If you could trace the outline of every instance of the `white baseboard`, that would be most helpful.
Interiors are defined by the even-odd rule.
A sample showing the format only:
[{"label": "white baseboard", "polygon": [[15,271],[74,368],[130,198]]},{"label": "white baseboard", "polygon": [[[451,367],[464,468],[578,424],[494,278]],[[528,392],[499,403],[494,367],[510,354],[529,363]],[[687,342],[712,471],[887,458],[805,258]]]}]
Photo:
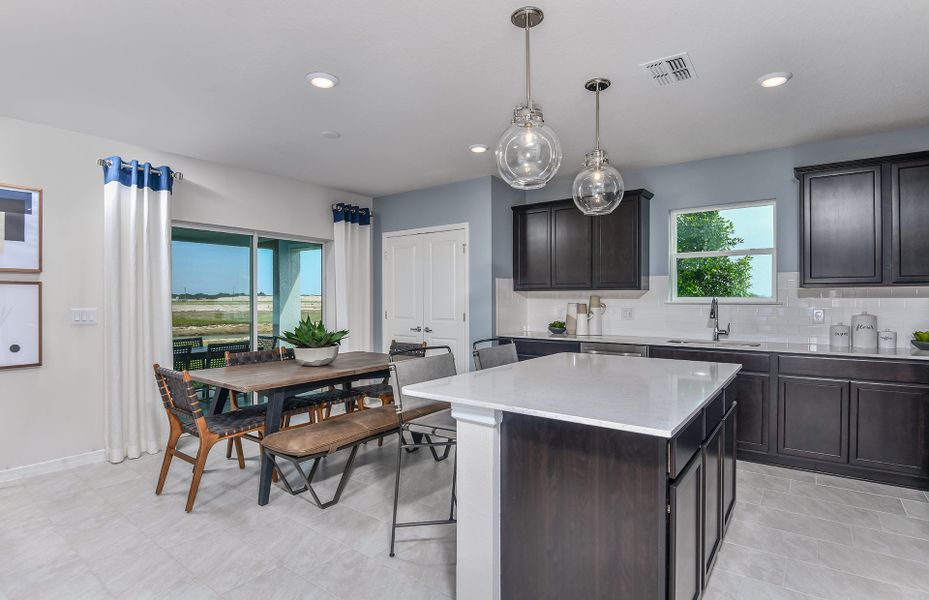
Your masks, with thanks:
[{"label": "white baseboard", "polygon": [[104,449],[84,453],[43,462],[0,470],[0,483],[7,482],[39,475],[60,471],[79,466],[103,462],[105,458]]}]

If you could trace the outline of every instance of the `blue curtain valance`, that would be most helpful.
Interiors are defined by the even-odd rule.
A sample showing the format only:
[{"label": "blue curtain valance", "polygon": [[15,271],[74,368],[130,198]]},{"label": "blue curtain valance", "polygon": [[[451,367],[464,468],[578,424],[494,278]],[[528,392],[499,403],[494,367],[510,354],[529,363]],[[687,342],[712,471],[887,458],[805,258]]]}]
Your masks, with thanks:
[{"label": "blue curtain valance", "polygon": [[347,222],[364,226],[370,225],[371,211],[369,208],[356,206],[345,203],[332,204],[333,218],[335,223],[342,222]]},{"label": "blue curtain valance", "polygon": [[172,191],[173,183],[172,170],[166,166],[154,167],[148,162],[141,164],[137,161],[124,161],[118,156],[110,156],[105,160],[109,161],[109,166],[103,165],[105,184],[116,181],[127,187],[147,187],[155,191]]}]

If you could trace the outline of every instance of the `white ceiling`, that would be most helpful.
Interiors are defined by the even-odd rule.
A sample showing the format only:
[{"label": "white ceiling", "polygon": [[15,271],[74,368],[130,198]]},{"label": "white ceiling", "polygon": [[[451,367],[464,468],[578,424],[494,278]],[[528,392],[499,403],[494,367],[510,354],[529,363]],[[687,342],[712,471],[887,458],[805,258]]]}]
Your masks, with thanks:
[{"label": "white ceiling", "polygon": [[[148,2],[3,0],[0,21],[0,114],[206,159],[288,176],[373,197],[496,172],[491,153],[473,155],[466,149],[473,143],[495,144],[523,90],[522,34],[508,20],[520,0],[415,1],[167,0]],[[533,32],[534,95],[544,108],[547,122],[559,133],[566,153],[561,175],[572,174],[593,142],[593,99],[582,85],[591,76],[609,76],[615,85],[603,94],[603,142],[615,165],[626,169],[665,164],[929,123],[929,3],[925,0],[609,0],[537,0],[547,17]],[[648,81],[638,64],[682,51],[690,52],[699,79],[660,89]],[[335,73],[343,83],[328,92],[308,86],[303,74],[318,70]],[[796,74],[786,87],[767,90],[754,83],[761,74],[783,70]],[[319,136],[327,128],[342,132],[339,140]]]}]

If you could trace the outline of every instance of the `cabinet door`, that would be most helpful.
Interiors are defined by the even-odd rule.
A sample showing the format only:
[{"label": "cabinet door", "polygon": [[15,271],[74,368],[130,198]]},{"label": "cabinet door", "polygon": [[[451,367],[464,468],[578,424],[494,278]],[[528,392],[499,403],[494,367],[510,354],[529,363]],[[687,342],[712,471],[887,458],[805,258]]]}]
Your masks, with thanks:
[{"label": "cabinet door", "polygon": [[[648,252],[647,203],[643,207],[643,201],[638,197],[624,199],[618,208],[612,214],[596,217],[591,217],[593,229],[592,278],[594,289],[647,289],[647,279],[644,275],[643,261],[647,260]],[[645,221],[645,228],[641,225],[643,217]]]},{"label": "cabinet door", "polygon": [[824,461],[844,463],[848,461],[849,381],[842,380],[796,377],[779,377],[778,412],[778,453]]},{"label": "cabinet door", "polygon": [[551,208],[552,230],[551,287],[567,289],[591,289],[591,219],[580,212],[573,203]]},{"label": "cabinet door", "polygon": [[802,175],[802,234],[801,251],[803,284],[849,284],[880,283],[882,279],[881,167],[877,165],[806,173]]},{"label": "cabinet door", "polygon": [[727,390],[727,397],[731,392],[737,405],[738,417],[738,428],[737,432],[738,448],[742,450],[765,452],[769,452],[769,417],[770,375],[747,373],[740,373]]},{"label": "cabinet door", "polygon": [[922,476],[929,475],[929,398],[929,386],[867,383],[851,383],[850,433],[850,464],[888,471],[892,471]]},{"label": "cabinet door", "polygon": [[725,531],[732,516],[736,500],[736,462],[738,410],[738,405],[734,405],[724,418],[723,427],[723,458],[722,471],[723,475],[722,490],[723,531]]},{"label": "cabinet door", "polygon": [[722,540],[723,504],[723,459],[724,455],[723,446],[724,437],[723,423],[720,423],[707,439],[704,444],[702,453],[703,483],[704,490],[703,499],[703,579],[705,582],[713,566]]},{"label": "cabinet door", "polygon": [[690,463],[670,486],[669,555],[668,577],[669,581],[669,600],[694,600],[700,597],[702,585],[702,541],[701,537],[702,521],[702,461],[699,452]]},{"label": "cabinet door", "polygon": [[518,290],[547,289],[551,287],[551,209],[547,207],[514,211],[514,288]]},{"label": "cabinet door", "polygon": [[891,165],[892,189],[892,283],[929,283],[929,160],[921,160],[894,164]]}]

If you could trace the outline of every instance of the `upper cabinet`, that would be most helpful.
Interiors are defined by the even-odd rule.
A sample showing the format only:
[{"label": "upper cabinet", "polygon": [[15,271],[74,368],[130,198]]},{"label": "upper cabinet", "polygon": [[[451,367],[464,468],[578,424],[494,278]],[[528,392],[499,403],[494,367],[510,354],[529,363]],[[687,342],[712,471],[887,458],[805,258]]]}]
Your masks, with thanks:
[{"label": "upper cabinet", "polygon": [[869,286],[929,283],[929,261],[924,260],[929,252],[929,237],[925,233],[929,224],[929,152],[797,168],[795,172],[800,184],[801,286]]},{"label": "upper cabinet", "polygon": [[620,206],[610,215],[595,217],[584,216],[570,199],[553,202],[514,206],[513,265],[515,290],[567,290],[648,289],[648,241],[649,203],[652,193],[646,190],[632,190],[626,192]]}]

